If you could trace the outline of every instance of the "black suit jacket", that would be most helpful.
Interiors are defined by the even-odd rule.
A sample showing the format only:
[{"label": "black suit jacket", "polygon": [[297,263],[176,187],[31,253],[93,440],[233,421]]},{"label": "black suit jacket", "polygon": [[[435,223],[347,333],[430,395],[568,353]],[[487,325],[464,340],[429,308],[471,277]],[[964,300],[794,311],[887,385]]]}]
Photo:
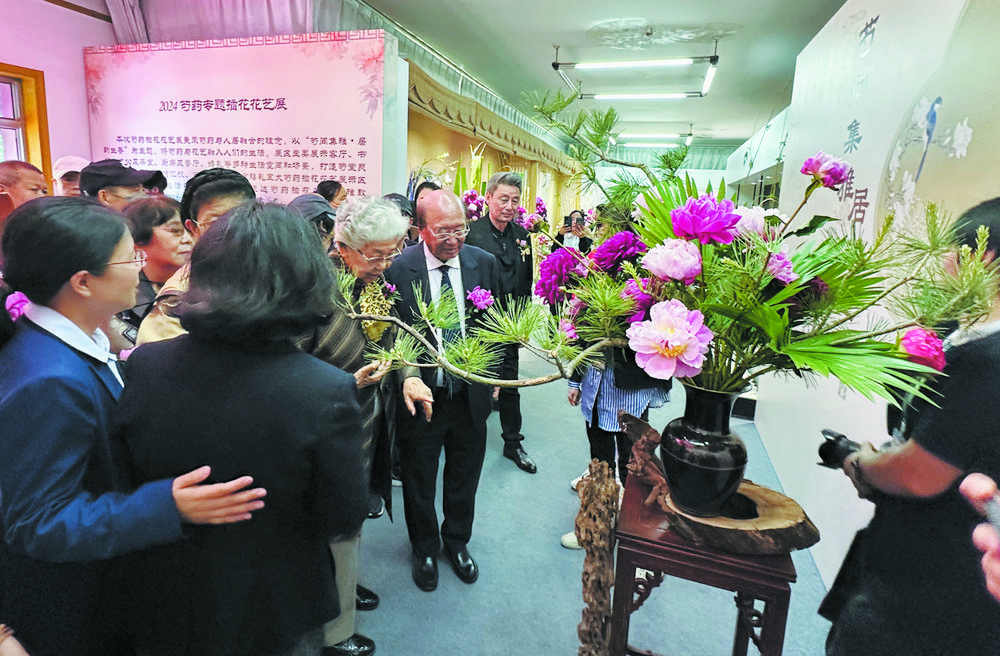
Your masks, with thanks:
[{"label": "black suit jacket", "polygon": [[[518,298],[530,297],[532,293],[533,266],[530,235],[527,230],[513,221],[509,223],[501,241],[495,237],[492,225],[487,215],[469,224],[469,233],[466,239],[466,245],[480,248],[491,254],[497,259],[499,266],[500,287],[499,295],[505,299],[508,295]],[[519,240],[525,244],[524,248],[518,245]]]},{"label": "black suit jacket", "polygon": [[[405,249],[385,274],[386,279],[396,287],[400,297],[396,305],[400,318],[409,325],[415,325],[419,317],[418,306],[413,287],[414,283],[418,283],[422,291],[424,302],[431,302],[429,279],[423,242]],[[490,290],[496,298],[500,287],[497,261],[494,256],[474,246],[464,245],[459,256],[464,295],[478,286]],[[470,384],[469,400],[472,418],[477,421],[485,421],[491,410],[491,391],[489,387],[479,384]],[[420,375],[428,386],[433,387],[436,379],[436,369],[423,368]],[[477,327],[475,317],[468,312],[468,303],[465,311],[467,332]],[[426,330],[425,335],[432,344],[436,338]]]},{"label": "black suit jacket", "polygon": [[128,364],[128,383],[121,399],[121,436],[128,453],[132,476],[138,481],[177,476],[205,464],[212,466],[211,482],[224,482],[242,474],[254,476],[254,485],[268,489],[264,508],[247,521],[221,526],[189,526],[189,539],[129,556],[122,564],[128,579],[140,646],[161,654],[270,654],[289,649],[304,633],[337,616],[338,605],[327,540],[334,536],[356,533],[368,511],[368,479],[363,473],[361,442],[363,438],[355,379],[350,375],[285,343],[253,351],[201,341],[188,334],[170,340],[144,345],[131,354]]}]

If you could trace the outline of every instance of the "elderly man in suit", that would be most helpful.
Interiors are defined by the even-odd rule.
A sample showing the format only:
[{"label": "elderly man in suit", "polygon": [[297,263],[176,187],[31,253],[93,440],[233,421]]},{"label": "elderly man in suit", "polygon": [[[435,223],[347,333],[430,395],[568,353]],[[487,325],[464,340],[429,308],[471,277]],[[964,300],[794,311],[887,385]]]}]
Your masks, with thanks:
[{"label": "elderly man in suit", "polygon": [[[437,555],[442,549],[461,581],[472,584],[478,577],[478,567],[467,548],[472,530],[476,493],[486,448],[486,421],[491,409],[491,389],[485,385],[469,383],[430,368],[422,370],[424,381],[432,389],[435,400],[432,417],[411,416],[409,412],[400,412],[397,434],[401,457],[404,511],[412,552],[412,574],[416,585],[427,592],[435,589],[438,582]],[[497,260],[479,248],[464,245],[467,228],[464,207],[458,197],[442,189],[432,192],[417,208],[417,221],[421,228],[422,242],[406,248],[384,275],[400,292],[396,305],[401,319],[413,326],[420,320],[415,284],[426,302],[438,300],[443,293],[454,293],[461,318],[460,330],[465,334],[474,327],[475,319],[466,309],[468,292],[478,287],[493,291],[499,288]],[[443,485],[443,520],[439,531],[435,502],[438,462],[443,447],[446,461]],[[427,339],[439,346],[455,336],[454,329],[426,331]]]}]

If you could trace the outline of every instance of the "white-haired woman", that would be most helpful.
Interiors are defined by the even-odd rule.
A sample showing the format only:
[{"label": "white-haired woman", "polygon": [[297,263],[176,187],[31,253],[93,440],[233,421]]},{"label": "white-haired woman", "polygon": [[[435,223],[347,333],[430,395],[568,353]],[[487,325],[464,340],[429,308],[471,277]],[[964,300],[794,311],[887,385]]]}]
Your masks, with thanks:
[{"label": "white-haired woman", "polygon": [[[430,420],[432,395],[415,370],[388,373],[388,364],[376,362],[366,363],[365,352],[372,341],[388,347],[395,338],[395,327],[387,323],[354,320],[343,313],[336,313],[328,323],[318,329],[302,347],[311,354],[354,375],[360,389],[363,429],[367,437],[365,449],[369,455],[371,486],[376,505],[380,496],[391,518],[391,457],[395,428],[395,416],[400,390],[407,410],[415,415],[418,404],[422,405],[426,418]],[[374,197],[355,197],[343,203],[337,212],[334,233],[334,261],[357,279],[353,288],[353,299],[363,312],[386,316],[393,312],[392,289],[384,280],[383,273],[400,253],[409,223],[394,203]],[[372,609],[378,604],[378,596],[357,584],[360,533],[352,538],[332,543],[341,607],[341,616],[326,625],[325,655],[364,656],[374,652],[374,641],[354,632],[356,608]]]}]

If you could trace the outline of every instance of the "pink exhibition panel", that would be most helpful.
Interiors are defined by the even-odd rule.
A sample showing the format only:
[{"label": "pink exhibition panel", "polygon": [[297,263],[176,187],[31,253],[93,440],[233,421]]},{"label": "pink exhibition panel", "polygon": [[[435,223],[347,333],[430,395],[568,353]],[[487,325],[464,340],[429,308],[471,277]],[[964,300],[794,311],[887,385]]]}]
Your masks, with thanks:
[{"label": "pink exhibition panel", "polygon": [[179,199],[185,181],[199,170],[212,167],[234,168],[248,177],[263,200],[286,202],[303,193],[312,192],[319,181],[335,178],[353,195],[380,195],[381,187],[386,36],[381,30],[91,47],[84,51],[93,160],[116,158],[138,169],[161,169],[168,179],[167,194]]}]

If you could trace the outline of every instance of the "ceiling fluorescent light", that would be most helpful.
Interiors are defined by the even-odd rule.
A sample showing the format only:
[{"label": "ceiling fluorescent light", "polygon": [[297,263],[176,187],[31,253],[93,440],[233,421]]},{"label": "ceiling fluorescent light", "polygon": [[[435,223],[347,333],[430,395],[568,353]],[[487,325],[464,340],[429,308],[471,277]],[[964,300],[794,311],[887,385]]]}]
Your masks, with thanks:
[{"label": "ceiling fluorescent light", "polygon": [[716,64],[711,64],[708,69],[702,86],[701,93],[702,97],[703,96],[707,95],[715,76],[717,68]]},{"label": "ceiling fluorescent light", "polygon": [[635,148],[642,148],[665,149],[676,148],[680,146],[680,144],[672,143],[630,143],[621,145],[624,147]]},{"label": "ceiling fluorescent light", "polygon": [[681,137],[681,134],[659,133],[654,134],[650,133],[624,133],[617,135],[621,138],[628,138],[667,139],[673,139]]},{"label": "ceiling fluorescent light", "polygon": [[591,70],[612,69],[635,68],[687,66],[694,64],[695,60],[691,58],[678,58],[674,59],[650,60],[608,62],[597,62],[575,63],[574,68],[578,70]]},{"label": "ceiling fluorescent light", "polygon": [[637,93],[635,94],[581,94],[581,98],[591,97],[594,100],[659,100],[682,99],[689,97],[689,93]]}]

